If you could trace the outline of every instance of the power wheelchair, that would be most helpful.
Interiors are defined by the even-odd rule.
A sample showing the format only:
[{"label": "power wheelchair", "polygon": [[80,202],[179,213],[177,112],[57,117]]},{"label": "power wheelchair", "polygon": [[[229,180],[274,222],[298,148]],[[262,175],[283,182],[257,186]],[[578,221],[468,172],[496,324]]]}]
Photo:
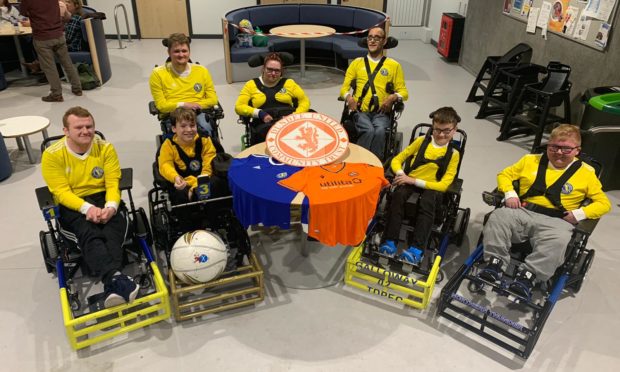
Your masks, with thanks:
[{"label": "power wheelchair", "polygon": [[[153,167],[153,187],[148,194],[151,228],[154,233],[154,243],[157,250],[165,254],[163,266],[167,268],[171,296],[175,319],[179,321],[189,319],[261,302],[264,298],[264,287],[263,268],[253,252],[248,234],[234,214],[232,206],[232,196],[212,196],[208,199],[176,204],[172,203],[170,195],[172,185],[160,175],[157,157]],[[205,229],[218,234],[227,245],[229,255],[224,272],[217,278],[207,283],[191,285],[184,284],[176,278],[170,263],[170,254],[174,244],[183,234],[198,229]],[[218,147],[218,156],[223,153],[223,149]],[[221,179],[226,179],[226,175],[220,174]],[[186,224],[187,220],[192,221],[191,225]]]},{"label": "power wheelchair", "polygon": [[[579,222],[575,227],[565,255],[565,259],[550,280],[536,287],[531,296],[524,296],[520,293],[515,293],[510,287],[511,279],[515,277],[518,266],[532,250],[529,241],[513,244],[511,250],[511,260],[500,283],[492,283],[483,279],[478,276],[484,265],[482,234],[479,239],[477,247],[465,262],[451,278],[441,291],[436,314],[450,320],[524,359],[530,357],[545,324],[558,300],[567,293],[578,293],[594,258],[595,251],[586,247],[588,240],[599,220],[587,219]],[[503,194],[496,190],[483,193],[483,201],[496,209],[503,206]],[[600,177],[601,164],[582,153],[579,158],[593,166]],[[487,292],[494,293],[498,298],[491,304]],[[461,289],[463,282],[467,283],[468,293]],[[523,317],[525,311],[531,316],[522,319],[514,319]],[[485,224],[490,213],[484,217]],[[508,302],[499,300],[505,297]]]},{"label": "power wheelchair", "polygon": [[[403,133],[398,131],[398,120],[401,116],[404,109],[404,103],[400,101],[396,101],[393,105],[389,114],[390,126],[386,130],[386,141],[382,161],[389,159],[401,152],[403,143]],[[355,125],[355,116],[358,111],[350,111],[345,101],[341,118],[341,122],[347,133],[351,143],[357,143],[359,135]],[[388,37],[384,49],[390,49],[398,46],[398,40],[393,37]],[[358,45],[364,48],[368,47],[366,38],[362,38],[358,40]],[[356,80],[351,80],[350,90],[350,94],[354,95],[356,88]],[[388,83],[385,90],[390,94],[394,94],[394,88],[392,83]],[[344,97],[338,97],[338,101],[344,101]]]},{"label": "power wheelchair", "polygon": [[[450,243],[461,245],[465,236],[470,214],[470,208],[459,207],[463,181],[458,176],[467,140],[467,134],[459,128],[452,141],[455,151],[459,151],[460,156],[456,178],[445,193],[442,207],[436,217],[428,239],[422,261],[418,265],[413,265],[397,256],[389,256],[379,252],[382,241],[382,235],[385,229],[391,191],[383,190],[378,201],[377,213],[369,225],[364,242],[353,249],[347,260],[345,271],[345,283],[364,291],[394,300],[415,308],[424,309],[428,306],[435,284],[443,280],[444,274],[440,266]],[[414,192],[407,201],[401,231],[405,230],[405,239],[399,239],[399,242],[408,241],[415,227],[415,220],[420,194]],[[418,124],[412,131],[410,143],[420,136],[430,135],[432,124]],[[389,169],[387,179],[394,178]],[[386,161],[386,167],[390,167],[390,161]]]},{"label": "power wheelchair", "polygon": [[[60,291],[60,299],[65,327],[70,344],[74,350],[81,349],[111,338],[170,318],[170,307],[167,289],[151,251],[152,237],[145,211],[135,207],[131,191],[133,170],[129,168],[121,169],[120,191],[126,191],[129,198],[129,209],[122,201],[118,212],[128,220],[128,228],[123,245],[125,265],[133,265],[135,273],[133,277],[140,285],[140,292],[138,298],[130,304],[125,304],[106,309],[102,306],[105,298],[103,291],[87,297],[87,306],[82,305],[83,296],[98,289],[84,277],[93,275],[84,261],[81,251],[74,234],[61,226],[59,220],[59,206],[55,204],[52,194],[47,187],[40,187],[35,189],[39,206],[47,225],[47,231],[40,231],[39,238],[44,262],[47,272],[57,274]],[[64,136],[54,136],[46,139],[41,146],[42,153],[51,144]],[[100,132],[95,132],[99,137],[105,138]]]}]

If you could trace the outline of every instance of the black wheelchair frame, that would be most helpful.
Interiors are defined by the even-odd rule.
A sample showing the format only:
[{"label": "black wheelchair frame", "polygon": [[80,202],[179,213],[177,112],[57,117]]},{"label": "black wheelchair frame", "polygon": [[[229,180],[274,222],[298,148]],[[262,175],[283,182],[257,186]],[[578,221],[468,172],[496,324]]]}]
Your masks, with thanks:
[{"label": "black wheelchair frame", "polygon": [[[81,268],[82,273],[88,276],[93,276],[84,261],[77,242],[72,241],[63,234],[59,219],[59,206],[55,204],[53,197],[47,186],[34,189],[39,206],[48,227],[48,231],[40,231],[39,237],[44,263],[48,273],[55,273],[58,277],[60,288],[66,288],[72,310],[76,312],[83,307],[73,278]],[[123,244],[125,255],[124,263],[135,262],[139,264],[141,274],[136,279],[142,288],[153,287],[152,272],[149,263],[153,261],[150,247],[153,243],[149,223],[144,209],[135,207],[131,191],[133,184],[133,168],[122,168],[119,186],[120,191],[126,191],[129,198],[129,209],[122,201],[118,213],[126,213],[129,225],[128,233]],[[88,298],[89,305],[97,310],[101,307],[100,301],[101,294],[96,294]],[[44,140],[41,146],[42,153],[53,142],[62,138],[64,136],[54,136]],[[105,138],[100,132],[95,132],[99,137]]]},{"label": "black wheelchair frame", "polygon": [[[553,277],[541,288],[541,296],[537,298],[525,298],[509,289],[509,281],[502,279],[500,283],[490,283],[478,277],[480,266],[484,261],[482,239],[482,233],[479,239],[478,246],[465,262],[451,278],[441,291],[436,314],[450,320],[524,359],[529,357],[535,346],[545,324],[560,297],[571,289],[573,293],[578,293],[594,258],[595,250],[586,248],[588,239],[599,220],[587,219],[577,223],[567,249],[564,262],[556,271]],[[485,286],[498,295],[507,297],[511,302],[522,306],[532,312],[533,325],[524,324],[486,306],[477,303],[464,295],[457,293],[464,280],[468,282],[467,289],[474,294],[485,294],[484,290]],[[517,267],[513,261],[522,261],[527,254],[531,252],[531,246],[527,243],[513,244],[511,251],[511,262],[506,272],[509,277],[513,277]],[[483,201],[494,208],[503,207],[503,194],[496,191],[483,193]],[[602,167],[596,161],[589,161],[590,164],[594,163],[598,176]],[[485,222],[488,217],[490,213],[485,216]]]},{"label": "black wheelchair frame", "polygon": [[[219,143],[223,137],[219,128],[219,123],[224,117],[224,112],[219,102],[218,104],[209,108],[204,108],[196,114],[204,113],[211,124],[213,128],[213,135],[212,137],[214,141]],[[149,101],[148,105],[150,114],[157,117],[160,122],[160,129],[164,135],[170,134],[172,133],[171,129],[168,125],[172,119],[169,114],[162,114],[157,108],[154,101]],[[200,126],[198,128],[199,133],[203,135],[209,135],[204,132]]]},{"label": "black wheelchair frame", "polygon": [[[458,177],[467,139],[467,134],[463,130],[457,129],[460,136],[459,146],[454,149],[460,151],[460,158],[456,178],[445,193],[444,219],[440,225],[434,224],[427,243],[422,262],[418,265],[412,265],[396,257],[388,256],[379,252],[379,248],[382,243],[381,235],[383,231],[389,205],[389,194],[387,190],[382,191],[380,196],[376,214],[368,229],[362,255],[374,263],[378,263],[384,267],[390,267],[391,271],[403,273],[405,276],[413,271],[423,275],[429,275],[436,257],[444,257],[449,243],[461,245],[465,236],[470,214],[470,208],[460,208],[460,202],[463,180]],[[415,211],[420,194],[414,193],[406,202],[406,214],[401,227],[408,234],[413,233],[415,221]],[[415,126],[411,133],[410,143],[420,136],[425,135],[425,131],[431,130],[432,125],[422,123]],[[389,169],[391,161],[387,160],[384,166],[388,168],[388,178],[394,178]],[[443,281],[444,273],[440,270],[435,281],[439,282]],[[385,207],[381,209],[381,201],[386,197]]]}]

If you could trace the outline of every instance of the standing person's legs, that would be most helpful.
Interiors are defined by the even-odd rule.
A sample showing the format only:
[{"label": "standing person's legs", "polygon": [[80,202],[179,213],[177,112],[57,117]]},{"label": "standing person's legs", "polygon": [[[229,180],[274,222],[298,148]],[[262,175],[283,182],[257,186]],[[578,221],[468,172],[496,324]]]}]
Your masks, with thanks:
[{"label": "standing person's legs", "polygon": [[44,73],[50,85],[50,89],[51,91],[48,97],[42,97],[45,98],[54,98],[59,101],[62,101],[62,91],[60,79],[56,67],[54,56],[54,46],[57,39],[41,41],[34,39],[34,46],[39,59],[41,69]]},{"label": "standing person's legs", "polygon": [[57,43],[54,47],[54,51],[68,78],[71,85],[71,89],[73,93],[77,95],[81,95],[82,91],[79,75],[75,66],[71,60],[66,43],[65,37],[61,37],[63,38],[57,39]]},{"label": "standing person's legs", "polygon": [[386,137],[386,131],[390,124],[390,120],[388,116],[382,113],[377,113],[372,116],[373,135],[370,150],[370,151],[378,157],[378,158],[383,160]]},{"label": "standing person's legs", "polygon": [[354,114],[355,127],[358,133],[357,145],[361,146],[371,151],[371,147],[374,133],[373,126],[371,120],[370,114],[361,112],[358,112]]}]

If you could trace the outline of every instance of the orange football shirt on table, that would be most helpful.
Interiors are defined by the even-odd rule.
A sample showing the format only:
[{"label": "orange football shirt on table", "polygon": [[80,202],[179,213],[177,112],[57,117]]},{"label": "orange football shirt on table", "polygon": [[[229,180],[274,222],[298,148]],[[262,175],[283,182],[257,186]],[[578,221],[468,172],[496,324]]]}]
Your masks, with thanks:
[{"label": "orange football shirt on table", "polygon": [[384,172],[382,168],[360,163],[340,163],[314,167],[307,167],[286,179],[278,183],[296,192],[302,192],[309,198],[309,222],[308,235],[324,244],[332,246],[337,244],[350,245],[358,245],[364,239],[366,230],[369,222],[374,215],[379,194],[381,188],[389,184],[384,177]]}]

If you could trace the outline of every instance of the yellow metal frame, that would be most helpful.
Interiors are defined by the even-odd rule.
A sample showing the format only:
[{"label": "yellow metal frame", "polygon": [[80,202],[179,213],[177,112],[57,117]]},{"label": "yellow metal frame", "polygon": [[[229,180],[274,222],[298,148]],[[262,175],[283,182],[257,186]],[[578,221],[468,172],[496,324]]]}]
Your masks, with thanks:
[{"label": "yellow metal frame", "polygon": [[433,263],[430,273],[425,281],[414,278],[386,270],[382,268],[371,264],[362,260],[363,244],[354,248],[348,257],[345,268],[345,283],[350,286],[357,288],[365,292],[406,304],[411,307],[419,309],[425,309],[429,304],[439,271],[441,260],[441,256],[437,255]]},{"label": "yellow metal frame", "polygon": [[139,329],[163,320],[170,319],[170,305],[167,288],[158,267],[154,262],[150,262],[155,284],[156,292],[137,299],[130,304],[124,304],[75,318],[72,312],[66,288],[60,288],[60,298],[64,324],[70,344],[75,351],[131,331]]},{"label": "yellow metal frame", "polygon": [[264,301],[264,275],[262,266],[253,252],[249,257],[249,264],[237,268],[238,274],[224,273],[217,279],[203,284],[189,285],[178,281],[172,269],[168,269],[171,296],[175,319],[179,321],[249,305]]}]

